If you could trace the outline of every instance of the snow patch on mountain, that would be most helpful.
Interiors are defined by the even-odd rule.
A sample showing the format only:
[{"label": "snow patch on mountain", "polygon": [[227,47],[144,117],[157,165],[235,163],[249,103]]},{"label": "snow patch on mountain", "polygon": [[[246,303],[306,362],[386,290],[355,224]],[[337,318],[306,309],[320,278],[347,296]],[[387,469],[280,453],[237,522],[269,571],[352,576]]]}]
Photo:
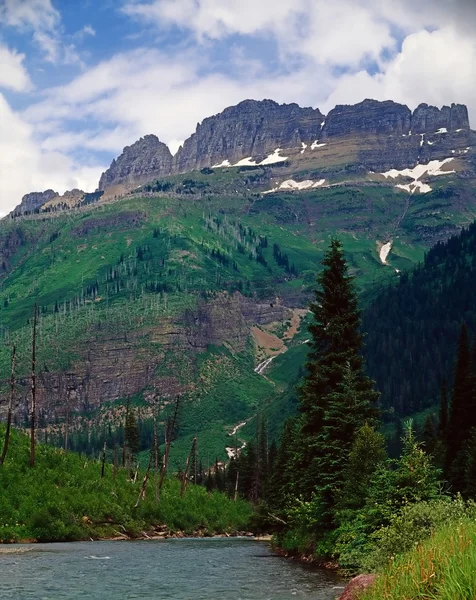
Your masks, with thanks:
[{"label": "snow patch on mountain", "polygon": [[399,177],[408,177],[414,180],[412,183],[406,184],[395,184],[397,188],[413,193],[418,190],[421,193],[429,193],[432,189],[429,185],[419,181],[422,176],[434,176],[447,175],[456,172],[453,170],[442,170],[442,167],[453,160],[453,158],[449,158],[442,160],[435,160],[431,161],[427,164],[418,164],[412,169],[406,168],[408,169],[400,170],[392,169],[381,174],[385,177],[395,179]]},{"label": "snow patch on mountain", "polygon": [[382,263],[382,264],[387,265],[387,258],[391,250],[392,246],[392,241],[389,241],[381,246],[379,254],[380,259]]},{"label": "snow patch on mountain", "polygon": [[320,187],[324,184],[326,180],[322,179],[317,181],[310,180],[306,180],[299,182],[292,179],[289,179],[284,181],[278,186],[270,190],[262,192],[264,194],[272,193],[281,190],[302,190]]},{"label": "snow patch on mountain", "polygon": [[326,143],[318,143],[318,140],[316,140],[310,145],[311,150],[322,147],[326,145]]}]

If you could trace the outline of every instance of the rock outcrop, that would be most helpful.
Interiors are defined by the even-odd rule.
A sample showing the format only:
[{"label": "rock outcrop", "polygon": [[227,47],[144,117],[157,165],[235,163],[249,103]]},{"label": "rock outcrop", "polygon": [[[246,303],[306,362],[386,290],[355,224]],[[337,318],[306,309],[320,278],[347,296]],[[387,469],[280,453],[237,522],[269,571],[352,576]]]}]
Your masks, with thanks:
[{"label": "rock outcrop", "polygon": [[459,104],[452,104],[451,107],[445,105],[440,109],[422,102],[415,110],[412,115],[411,124],[411,130],[413,134],[422,134],[420,133],[432,134],[440,130],[446,129],[448,133],[460,130],[470,130],[469,122],[468,111],[466,106]]},{"label": "rock outcrop", "polygon": [[381,102],[374,100],[367,99],[357,105],[339,105],[330,111],[325,121],[320,139],[325,140],[333,137],[360,134],[391,135],[400,135],[409,133],[411,126],[411,110],[406,106],[390,101]]},{"label": "rock outcrop", "polygon": [[34,192],[24,195],[20,204],[12,212],[13,216],[19,216],[31,213],[53,199],[59,197],[58,193],[51,189],[49,189],[42,192]]},{"label": "rock outcrop", "polygon": [[196,132],[186,140],[174,158],[174,172],[181,173],[208,166],[227,160],[233,163],[245,157],[264,158],[278,148],[286,148],[301,147],[302,143],[311,143],[318,138],[324,117],[318,109],[302,108],[295,104],[279,104],[271,100],[256,101],[246,100],[235,106],[229,107],[219,114],[205,119],[202,123],[197,125]]},{"label": "rock outcrop", "polygon": [[172,171],[172,155],[168,147],[157,138],[157,136],[151,134],[145,136],[130,146],[126,146],[120,156],[112,161],[110,168],[102,174],[98,186],[98,190],[105,190],[112,186],[120,184],[137,184],[157,178],[170,175]]}]

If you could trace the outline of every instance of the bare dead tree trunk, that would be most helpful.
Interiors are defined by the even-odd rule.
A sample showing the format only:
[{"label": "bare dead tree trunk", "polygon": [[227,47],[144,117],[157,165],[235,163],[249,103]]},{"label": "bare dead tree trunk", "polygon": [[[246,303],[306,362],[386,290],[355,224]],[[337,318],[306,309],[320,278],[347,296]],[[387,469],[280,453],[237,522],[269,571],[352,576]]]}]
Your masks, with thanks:
[{"label": "bare dead tree trunk", "polygon": [[185,471],[183,475],[181,487],[180,495],[182,498],[184,494],[186,489],[189,471],[190,463],[192,456],[194,455],[196,443],[197,439],[194,437],[191,450],[187,458],[186,464]]},{"label": "bare dead tree trunk", "polygon": [[234,497],[234,501],[236,502],[238,498],[238,494],[239,478],[239,471],[237,471],[236,476],[235,486]]},{"label": "bare dead tree trunk", "polygon": [[134,508],[138,508],[140,501],[145,499],[148,480],[149,480],[150,472],[152,461],[152,453],[150,453],[148,466],[144,477],[143,480],[140,492],[135,505]]},{"label": "bare dead tree trunk", "polygon": [[177,422],[180,405],[180,397],[178,396],[176,400],[173,417],[168,419],[167,422],[165,434],[165,447],[164,458],[161,471],[159,483],[159,490],[162,489],[166,473],[169,457],[172,441],[173,436]]},{"label": "bare dead tree trunk", "polygon": [[68,451],[69,428],[69,413],[70,391],[71,390],[67,389],[66,398],[66,408],[65,429],[64,451],[66,454]]},{"label": "bare dead tree trunk", "polygon": [[31,381],[31,403],[30,426],[31,431],[30,436],[30,467],[34,467],[35,463],[35,439],[36,417],[36,340],[37,318],[38,308],[35,302],[34,311],[33,327],[32,348],[32,358]]},{"label": "bare dead tree trunk", "polygon": [[197,457],[198,459],[197,452],[197,441],[194,446],[194,484],[197,485],[198,479],[198,470]]},{"label": "bare dead tree trunk", "polygon": [[126,406],[126,414],[124,424],[124,438],[123,442],[122,463],[122,467],[125,468],[126,466],[126,445],[127,447],[126,440],[126,425],[128,420],[129,410],[129,399]]},{"label": "bare dead tree trunk", "polygon": [[157,417],[158,419],[157,410],[157,399],[155,399],[154,412],[154,429],[153,433],[154,437],[153,443],[154,461],[154,467],[155,489],[155,503],[158,504],[159,498],[159,477],[158,454],[158,440]]},{"label": "bare dead tree trunk", "polygon": [[159,490],[161,490],[163,486],[164,481],[167,468],[168,461],[170,448],[170,443],[168,438],[169,422],[168,420],[165,429],[165,447],[162,465],[160,474],[159,485]]},{"label": "bare dead tree trunk", "polygon": [[106,454],[106,442],[104,442],[103,453],[102,451],[101,470],[101,478],[104,478],[105,472]]},{"label": "bare dead tree trunk", "polygon": [[136,484],[138,473],[139,473],[140,463],[138,462],[136,466],[136,469],[132,480],[134,484],[135,482]]},{"label": "bare dead tree trunk", "polygon": [[114,444],[113,471],[113,477],[112,475],[113,480],[114,480],[117,474],[117,443],[115,440]]},{"label": "bare dead tree trunk", "polygon": [[10,396],[8,408],[7,421],[4,443],[1,457],[0,458],[0,465],[3,465],[7,454],[10,436],[12,418],[14,397],[15,379],[15,372],[16,350],[16,345],[14,344],[12,351],[12,360],[11,362],[12,366],[11,370],[10,391]]}]

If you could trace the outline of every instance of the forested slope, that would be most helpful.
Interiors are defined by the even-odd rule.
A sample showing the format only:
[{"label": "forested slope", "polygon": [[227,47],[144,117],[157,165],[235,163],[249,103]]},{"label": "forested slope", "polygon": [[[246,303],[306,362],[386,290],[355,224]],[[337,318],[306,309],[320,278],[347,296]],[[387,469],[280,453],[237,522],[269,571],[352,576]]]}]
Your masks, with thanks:
[{"label": "forested slope", "polygon": [[397,285],[384,288],[363,312],[363,329],[367,332],[366,345],[366,357],[369,371],[376,380],[378,388],[382,394],[383,407],[394,407],[399,414],[408,415],[436,402],[439,397],[442,378],[452,379],[452,371],[461,321],[465,321],[472,336],[476,331],[476,222],[456,236],[443,243],[439,242],[426,254],[423,263],[410,272],[402,274]]}]

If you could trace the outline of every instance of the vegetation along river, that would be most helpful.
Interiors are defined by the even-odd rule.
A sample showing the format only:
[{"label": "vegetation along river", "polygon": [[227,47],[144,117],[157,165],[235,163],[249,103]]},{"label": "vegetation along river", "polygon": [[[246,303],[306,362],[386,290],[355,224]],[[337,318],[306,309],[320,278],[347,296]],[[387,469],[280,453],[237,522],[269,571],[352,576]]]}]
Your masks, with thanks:
[{"label": "vegetation along river", "polygon": [[265,543],[250,540],[228,539],[179,539],[177,540],[126,542],[88,542],[3,546],[0,550],[0,598],[28,600],[92,599],[105,600],[139,599],[274,600],[302,599],[311,600],[334,600],[342,590],[342,583],[334,573],[306,567],[297,562],[275,556]]}]

